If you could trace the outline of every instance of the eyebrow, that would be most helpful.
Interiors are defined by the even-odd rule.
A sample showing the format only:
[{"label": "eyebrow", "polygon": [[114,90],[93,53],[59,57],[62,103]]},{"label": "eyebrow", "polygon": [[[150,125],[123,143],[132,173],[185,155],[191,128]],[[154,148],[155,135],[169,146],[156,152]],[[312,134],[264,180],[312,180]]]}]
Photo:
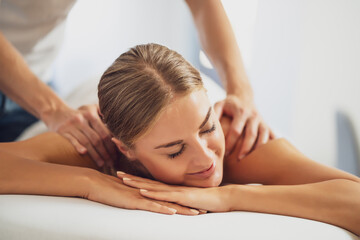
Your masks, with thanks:
[{"label": "eyebrow", "polygon": [[[175,145],[179,145],[179,144],[183,143],[183,140],[177,140],[166,144],[160,145],[154,148],[157,149],[162,148],[166,148],[171,147]],[[211,113],[211,107],[210,107],[204,120],[199,127],[200,130],[208,121]]]}]

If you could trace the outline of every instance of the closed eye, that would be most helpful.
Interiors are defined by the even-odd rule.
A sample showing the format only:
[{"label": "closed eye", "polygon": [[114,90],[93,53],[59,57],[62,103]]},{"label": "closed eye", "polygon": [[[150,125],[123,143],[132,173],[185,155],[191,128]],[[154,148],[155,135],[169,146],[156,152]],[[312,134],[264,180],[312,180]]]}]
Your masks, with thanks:
[{"label": "closed eye", "polygon": [[216,130],[215,122],[210,129],[202,131],[202,132],[199,133],[201,134],[205,134],[210,133]]},{"label": "closed eye", "polygon": [[185,149],[185,144],[182,144],[181,149],[177,152],[172,154],[168,154],[168,157],[171,159],[173,159],[182,154],[182,153]]}]

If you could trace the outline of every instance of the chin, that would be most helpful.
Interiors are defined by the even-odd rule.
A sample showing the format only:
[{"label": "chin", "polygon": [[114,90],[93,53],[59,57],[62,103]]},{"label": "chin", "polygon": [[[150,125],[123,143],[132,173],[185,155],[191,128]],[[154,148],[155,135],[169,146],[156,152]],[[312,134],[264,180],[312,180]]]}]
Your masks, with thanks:
[{"label": "chin", "polygon": [[206,179],[202,180],[193,180],[186,183],[184,185],[191,187],[201,187],[205,188],[212,187],[218,187],[221,183],[223,179],[222,171],[216,171],[212,176]]}]

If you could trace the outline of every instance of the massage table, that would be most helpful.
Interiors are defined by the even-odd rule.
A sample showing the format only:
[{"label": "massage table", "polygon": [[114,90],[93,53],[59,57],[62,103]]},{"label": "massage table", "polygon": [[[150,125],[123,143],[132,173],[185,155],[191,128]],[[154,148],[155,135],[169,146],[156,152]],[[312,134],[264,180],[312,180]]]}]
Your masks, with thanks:
[{"label": "massage table", "polygon": [[[293,217],[279,215],[239,211],[224,213],[210,213],[197,216],[165,215],[145,211],[121,209],[79,198],[29,195],[0,195],[0,240],[23,239],[49,240],[54,239],[124,239],[129,240],[152,239],[156,240],[197,239],[204,239],[208,240],[215,239],[276,240],[309,240],[313,239],[340,240],[360,240],[357,236],[339,227],[316,221]],[[99,77],[95,77],[94,79],[83,84],[66,98],[69,105],[76,108],[84,104],[96,103],[97,99],[96,87]],[[225,94],[224,90],[211,80],[203,75],[205,86],[208,90],[208,95],[213,103],[224,98]],[[20,136],[19,140],[28,138],[46,131],[45,125],[39,122],[34,124]]]}]

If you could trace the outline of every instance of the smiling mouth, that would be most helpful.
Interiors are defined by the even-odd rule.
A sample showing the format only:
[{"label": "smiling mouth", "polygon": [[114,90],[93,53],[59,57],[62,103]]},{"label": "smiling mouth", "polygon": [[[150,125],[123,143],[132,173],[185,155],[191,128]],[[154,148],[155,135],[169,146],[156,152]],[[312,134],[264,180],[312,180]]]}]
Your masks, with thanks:
[{"label": "smiling mouth", "polygon": [[215,166],[215,161],[214,161],[209,168],[206,169],[195,173],[189,173],[189,175],[193,176],[202,177],[200,178],[205,178],[209,177],[214,173],[216,165]]}]

